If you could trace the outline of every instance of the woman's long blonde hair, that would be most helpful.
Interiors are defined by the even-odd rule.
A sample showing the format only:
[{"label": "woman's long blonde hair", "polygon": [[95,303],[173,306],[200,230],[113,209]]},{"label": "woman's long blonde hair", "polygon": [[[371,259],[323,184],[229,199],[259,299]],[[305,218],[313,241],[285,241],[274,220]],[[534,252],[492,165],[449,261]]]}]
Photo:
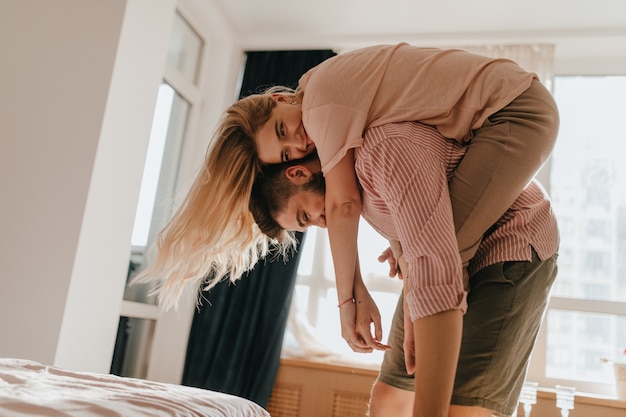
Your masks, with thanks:
[{"label": "woman's long blonde hair", "polygon": [[254,136],[259,128],[269,119],[276,102],[271,97],[272,93],[294,94],[293,90],[283,87],[273,87],[265,92],[240,99],[227,109],[207,150],[204,162],[184,200],[171,219],[160,232],[149,254],[155,259],[149,261],[148,267],[134,278],[132,282],[157,282],[153,293],[157,295],[162,308],[168,309],[176,305],[185,287],[190,286],[197,290],[204,285],[204,289],[210,289],[227,276],[232,283],[255,266],[259,259],[268,255],[272,243],[277,243],[282,252],[294,242],[288,233],[276,241],[272,241],[259,230],[249,209],[250,196],[255,178],[261,171],[262,164],[259,160]]}]

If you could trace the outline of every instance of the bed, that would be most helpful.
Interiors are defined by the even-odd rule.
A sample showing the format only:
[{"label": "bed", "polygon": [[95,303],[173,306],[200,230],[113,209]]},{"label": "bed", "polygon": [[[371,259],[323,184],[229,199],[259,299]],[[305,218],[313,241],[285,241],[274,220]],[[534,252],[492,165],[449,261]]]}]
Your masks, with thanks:
[{"label": "bed", "polygon": [[5,417],[40,416],[51,417],[124,417],[147,416],[154,417],[169,416],[236,417],[270,417],[269,413],[261,407],[246,399],[222,393],[184,386],[104,374],[81,372],[73,372],[23,359],[0,359],[0,416]]}]

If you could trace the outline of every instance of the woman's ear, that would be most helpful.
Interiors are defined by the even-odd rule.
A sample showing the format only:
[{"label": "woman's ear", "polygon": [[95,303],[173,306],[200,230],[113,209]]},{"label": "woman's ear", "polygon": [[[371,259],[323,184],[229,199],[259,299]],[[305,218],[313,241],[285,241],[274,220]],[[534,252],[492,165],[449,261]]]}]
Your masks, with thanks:
[{"label": "woman's ear", "polygon": [[292,165],[294,166],[287,167],[285,171],[285,175],[290,182],[295,185],[300,185],[308,183],[312,173],[308,168],[302,165]]}]

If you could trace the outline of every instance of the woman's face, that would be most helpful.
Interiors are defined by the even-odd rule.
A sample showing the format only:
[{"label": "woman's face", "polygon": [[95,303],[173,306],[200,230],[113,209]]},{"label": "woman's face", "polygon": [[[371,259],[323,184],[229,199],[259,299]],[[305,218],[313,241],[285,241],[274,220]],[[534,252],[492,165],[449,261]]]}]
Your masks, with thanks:
[{"label": "woman's face", "polygon": [[295,159],[300,159],[312,152],[315,146],[307,134],[302,123],[302,112],[300,103],[293,104],[294,99],[277,93],[271,97],[276,101],[276,105],[272,111],[270,118],[258,131],[255,138],[258,155],[261,162],[268,164],[274,164],[284,162]]}]

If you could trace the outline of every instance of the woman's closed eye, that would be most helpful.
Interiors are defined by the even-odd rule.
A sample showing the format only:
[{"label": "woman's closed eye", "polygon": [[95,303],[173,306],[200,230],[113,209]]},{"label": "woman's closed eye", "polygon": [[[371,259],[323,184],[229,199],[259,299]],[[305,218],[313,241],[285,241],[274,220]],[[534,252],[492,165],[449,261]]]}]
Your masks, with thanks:
[{"label": "woman's closed eye", "polygon": [[[280,137],[283,138],[286,136],[286,131],[283,123],[281,122],[279,125],[279,129],[278,129]],[[282,159],[283,162],[287,162],[290,160],[289,149],[285,149],[283,152]]]}]

